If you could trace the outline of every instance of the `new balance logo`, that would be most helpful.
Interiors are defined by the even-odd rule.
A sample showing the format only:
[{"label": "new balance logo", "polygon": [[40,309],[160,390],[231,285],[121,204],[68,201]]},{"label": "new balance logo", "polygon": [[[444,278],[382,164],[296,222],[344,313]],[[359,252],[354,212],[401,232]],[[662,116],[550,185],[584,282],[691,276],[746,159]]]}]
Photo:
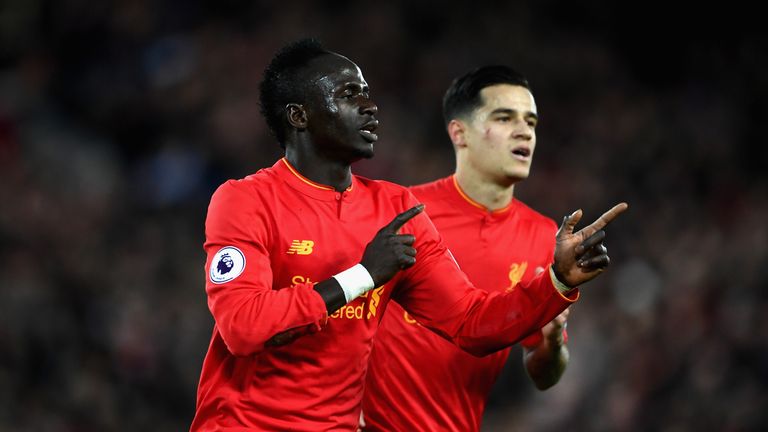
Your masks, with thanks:
[{"label": "new balance logo", "polygon": [[313,251],[314,241],[309,240],[293,240],[286,254],[310,255]]}]

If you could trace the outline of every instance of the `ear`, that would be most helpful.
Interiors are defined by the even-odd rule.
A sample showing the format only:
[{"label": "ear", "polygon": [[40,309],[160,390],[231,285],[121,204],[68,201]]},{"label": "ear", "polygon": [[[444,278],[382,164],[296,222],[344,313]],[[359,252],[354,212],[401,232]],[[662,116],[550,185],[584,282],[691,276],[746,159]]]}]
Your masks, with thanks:
[{"label": "ear", "polygon": [[457,148],[465,147],[467,146],[464,135],[466,126],[461,120],[454,119],[449,122],[447,126],[447,131],[450,138],[453,144]]},{"label": "ear", "polygon": [[290,103],[286,105],[286,115],[288,123],[293,127],[301,130],[306,129],[308,120],[307,119],[307,114],[302,104]]}]

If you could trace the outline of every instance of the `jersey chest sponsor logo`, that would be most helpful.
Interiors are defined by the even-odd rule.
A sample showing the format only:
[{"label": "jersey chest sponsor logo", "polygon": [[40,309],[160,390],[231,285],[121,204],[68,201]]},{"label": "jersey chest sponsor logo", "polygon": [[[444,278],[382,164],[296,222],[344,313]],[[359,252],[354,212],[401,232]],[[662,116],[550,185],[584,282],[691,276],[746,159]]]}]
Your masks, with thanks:
[{"label": "jersey chest sponsor logo", "polygon": [[211,262],[209,274],[209,278],[212,283],[219,284],[228,282],[239,276],[244,270],[246,263],[244,255],[239,249],[233,246],[228,246],[219,250],[214,256]]},{"label": "jersey chest sponsor logo", "polygon": [[314,241],[310,240],[293,240],[286,254],[307,255],[312,254],[314,245]]},{"label": "jersey chest sponsor logo", "polygon": [[383,286],[372,290],[363,294],[355,300],[343,306],[328,317],[332,319],[342,319],[369,320],[377,316],[380,306],[381,296],[384,288]]},{"label": "jersey chest sponsor logo", "polygon": [[409,324],[413,324],[420,325],[415,319],[411,317],[407,311],[404,311],[403,316],[404,321]]},{"label": "jersey chest sponsor logo", "polygon": [[[344,305],[328,317],[332,319],[354,319],[359,320],[363,319],[370,320],[378,315],[381,305],[381,298],[385,285],[374,289],[361,295],[361,296],[349,303]],[[294,285],[302,283],[309,283],[316,284],[317,282],[311,280],[311,278],[298,275],[291,277],[291,283]]]}]

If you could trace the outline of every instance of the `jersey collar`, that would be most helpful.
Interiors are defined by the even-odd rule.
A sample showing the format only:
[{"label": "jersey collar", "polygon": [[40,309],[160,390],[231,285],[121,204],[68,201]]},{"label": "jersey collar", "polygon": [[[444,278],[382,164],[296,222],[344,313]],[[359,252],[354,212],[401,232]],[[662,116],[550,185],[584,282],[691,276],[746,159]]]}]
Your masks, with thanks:
[{"label": "jersey collar", "polygon": [[449,180],[460,199],[464,202],[486,214],[489,214],[493,216],[507,216],[514,205],[515,199],[513,198],[508,205],[500,209],[490,210],[485,206],[469,197],[462,189],[457,180],[455,174],[451,176]]},{"label": "jersey collar", "polygon": [[314,182],[304,176],[294,167],[290,163],[284,156],[273,166],[276,170],[285,181],[292,187],[300,192],[317,199],[330,201],[331,200],[337,200],[343,197],[347,198],[355,188],[357,180],[353,174],[352,178],[352,182],[348,188],[343,192],[337,192],[333,187]]}]

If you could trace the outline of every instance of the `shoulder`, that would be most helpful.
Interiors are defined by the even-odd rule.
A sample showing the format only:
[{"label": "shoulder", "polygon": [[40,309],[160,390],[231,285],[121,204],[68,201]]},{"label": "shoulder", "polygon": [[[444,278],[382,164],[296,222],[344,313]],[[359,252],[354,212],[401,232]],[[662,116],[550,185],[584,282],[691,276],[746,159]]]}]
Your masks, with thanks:
[{"label": "shoulder", "polygon": [[434,181],[418,185],[412,186],[408,189],[415,195],[417,199],[422,200],[441,199],[451,192],[452,182],[452,176],[448,176]]},{"label": "shoulder", "polygon": [[558,226],[554,220],[544,215],[530,207],[522,201],[515,199],[515,210],[519,218],[528,222],[532,225],[538,226],[545,230],[557,231]]},{"label": "shoulder", "polygon": [[412,198],[411,192],[405,187],[401,185],[387,181],[381,180],[374,180],[364,177],[355,175],[356,178],[361,186],[367,189],[372,194],[382,198],[387,198],[407,201]]},{"label": "shoulder", "polygon": [[222,212],[229,214],[246,212],[251,213],[260,208],[264,208],[263,202],[269,202],[268,195],[275,193],[275,176],[270,171],[270,169],[262,169],[255,173],[240,179],[230,179],[221,184],[212,195],[208,210],[209,215]]},{"label": "shoulder", "polygon": [[273,208],[270,196],[275,194],[274,180],[270,180],[270,176],[263,170],[241,179],[231,179],[221,184],[213,194],[211,198],[206,217],[206,238],[215,238],[233,236],[243,236],[255,239],[259,232],[268,232],[273,224]]},{"label": "shoulder", "polygon": [[255,197],[262,191],[271,189],[275,182],[275,177],[269,168],[265,168],[240,179],[231,179],[226,181],[219,186],[214,193],[212,199],[237,198]]}]

